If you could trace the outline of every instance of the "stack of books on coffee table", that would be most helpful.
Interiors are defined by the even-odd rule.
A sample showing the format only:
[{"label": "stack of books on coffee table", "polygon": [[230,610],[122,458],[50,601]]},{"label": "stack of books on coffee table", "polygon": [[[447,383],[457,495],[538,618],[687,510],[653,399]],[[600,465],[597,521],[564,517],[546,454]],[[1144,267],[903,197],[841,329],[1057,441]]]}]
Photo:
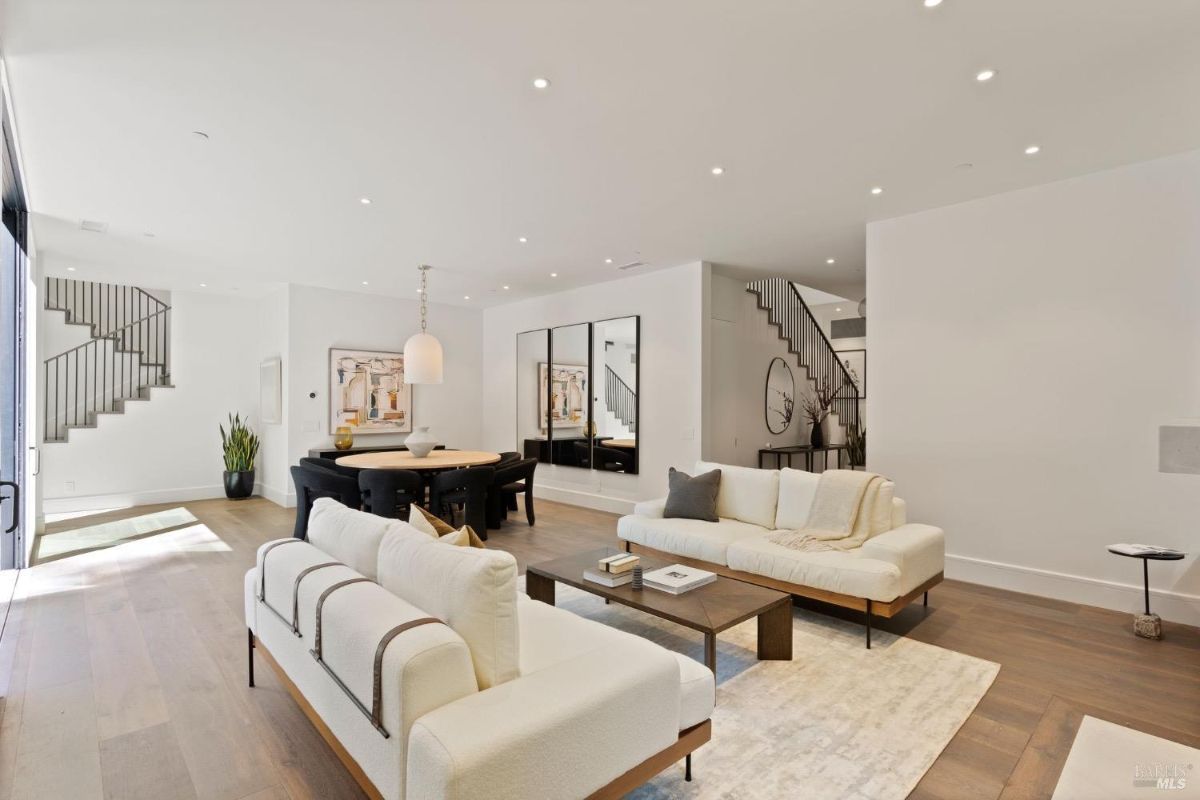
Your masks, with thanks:
[{"label": "stack of books on coffee table", "polygon": [[633,569],[640,561],[639,556],[626,553],[622,553],[599,559],[596,569],[586,569],[583,575],[584,579],[610,588],[621,586],[631,582]]}]

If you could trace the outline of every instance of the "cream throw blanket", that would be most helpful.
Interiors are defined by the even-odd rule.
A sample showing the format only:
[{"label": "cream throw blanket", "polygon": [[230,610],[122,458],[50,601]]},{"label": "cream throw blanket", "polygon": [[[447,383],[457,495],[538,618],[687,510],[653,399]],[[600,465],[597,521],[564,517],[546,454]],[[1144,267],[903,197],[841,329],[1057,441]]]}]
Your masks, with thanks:
[{"label": "cream throw blanket", "polygon": [[869,538],[890,528],[894,484],[875,473],[848,470],[827,470],[821,474],[813,502],[804,529],[777,531],[769,536],[768,540],[792,549],[807,551],[849,550],[858,548]]}]

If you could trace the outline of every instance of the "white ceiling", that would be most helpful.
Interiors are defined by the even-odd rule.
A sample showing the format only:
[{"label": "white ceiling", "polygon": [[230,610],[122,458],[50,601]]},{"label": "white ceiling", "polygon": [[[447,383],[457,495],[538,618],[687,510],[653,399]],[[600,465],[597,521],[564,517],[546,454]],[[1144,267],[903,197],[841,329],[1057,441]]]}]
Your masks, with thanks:
[{"label": "white ceiling", "polygon": [[[414,296],[417,263],[433,263],[432,299],[486,304],[629,275],[614,268],[636,258],[655,268],[704,259],[745,275],[781,274],[847,297],[861,293],[865,222],[1200,146],[1200,3],[1195,0],[949,0],[930,10],[919,0],[626,0],[384,1],[7,0],[0,29],[35,220],[34,237],[50,271],[179,289],[206,283],[215,290],[283,281]],[[79,230],[83,219],[108,223],[106,234]],[[988,84],[973,78],[985,66],[1000,71]],[[537,75],[553,81],[544,93],[530,86]],[[1031,142],[1043,147],[1035,158],[1022,153]]]}]

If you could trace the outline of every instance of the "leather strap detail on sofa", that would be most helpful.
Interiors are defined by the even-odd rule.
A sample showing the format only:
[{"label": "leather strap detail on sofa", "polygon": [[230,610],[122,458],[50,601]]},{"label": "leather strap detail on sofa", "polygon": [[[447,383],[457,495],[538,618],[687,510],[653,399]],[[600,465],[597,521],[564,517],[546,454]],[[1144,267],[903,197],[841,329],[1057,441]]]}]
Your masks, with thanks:
[{"label": "leather strap detail on sofa", "polygon": [[357,577],[333,584],[322,592],[317,601],[315,609],[315,639],[314,648],[311,652],[318,662],[323,663],[322,656],[322,613],[325,602],[334,591],[356,583],[371,582],[367,577]]},{"label": "leather strap detail on sofa", "polygon": [[412,628],[431,623],[441,624],[441,620],[430,617],[414,619],[403,623],[389,630],[380,641],[375,654],[373,673],[373,690],[372,705],[370,717],[373,724],[386,738],[387,734],[382,725],[382,670],[383,658],[387,647],[396,636]]},{"label": "leather strap detail on sofa", "polygon": [[279,546],[302,541],[294,538],[274,542],[270,544],[263,550],[262,565],[260,572],[260,583],[259,600],[265,603],[266,564],[267,555],[273,550]]},{"label": "leather strap detail on sofa", "polygon": [[301,582],[304,577],[313,572],[325,568],[335,566],[341,566],[343,563],[336,561],[331,561],[314,565],[303,569],[295,578],[293,594],[292,621],[291,625],[293,632],[297,637],[301,636],[298,619],[298,594]]}]

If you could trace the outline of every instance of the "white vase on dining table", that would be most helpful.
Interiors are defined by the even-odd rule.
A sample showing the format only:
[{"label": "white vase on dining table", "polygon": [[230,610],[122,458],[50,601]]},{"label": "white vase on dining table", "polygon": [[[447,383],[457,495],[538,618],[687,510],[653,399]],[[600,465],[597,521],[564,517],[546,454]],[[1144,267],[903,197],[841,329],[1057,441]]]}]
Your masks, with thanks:
[{"label": "white vase on dining table", "polygon": [[436,437],[429,432],[429,427],[418,427],[415,432],[409,435],[405,441],[406,446],[413,456],[420,458],[427,457],[434,449],[438,443]]}]

